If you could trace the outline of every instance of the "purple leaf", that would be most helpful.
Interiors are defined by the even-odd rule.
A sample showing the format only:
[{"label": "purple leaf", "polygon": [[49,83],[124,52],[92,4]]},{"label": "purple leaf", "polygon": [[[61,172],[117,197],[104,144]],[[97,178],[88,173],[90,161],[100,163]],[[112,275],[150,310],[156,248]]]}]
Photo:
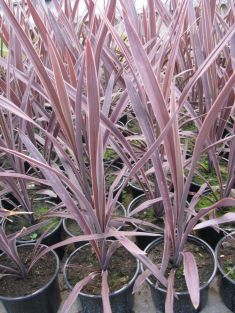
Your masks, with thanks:
[{"label": "purple leaf", "polygon": [[197,266],[195,259],[192,253],[190,252],[183,252],[183,256],[184,272],[186,283],[190,296],[193,305],[195,309],[197,309],[200,303],[200,299],[199,278]]}]

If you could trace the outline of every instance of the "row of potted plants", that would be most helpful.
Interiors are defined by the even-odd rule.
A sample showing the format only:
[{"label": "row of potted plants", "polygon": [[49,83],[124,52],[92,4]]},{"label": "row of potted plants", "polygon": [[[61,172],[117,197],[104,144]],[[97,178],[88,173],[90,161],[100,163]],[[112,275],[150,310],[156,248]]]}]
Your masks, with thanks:
[{"label": "row of potted plants", "polygon": [[[5,0],[0,0],[0,6],[2,11],[0,36],[9,54],[0,57],[1,75],[0,82],[1,172],[1,192],[0,257],[1,285],[0,298],[9,313],[49,312],[67,313],[78,296],[84,312],[131,312],[133,304],[133,291],[137,291],[145,280],[149,283],[156,308],[161,312],[199,312],[206,304],[209,285],[217,272],[217,261],[226,287],[221,287],[221,294],[226,305],[234,312],[234,235],[230,235],[218,243],[215,254],[209,244],[216,233],[222,234],[221,224],[229,225],[230,232],[234,222],[235,149],[234,98],[234,8],[231,1],[225,8],[205,0],[197,4],[187,0],[171,1],[166,5],[159,1],[150,0],[141,12],[137,12],[133,1],[108,1],[104,9],[100,10],[98,2],[86,1],[86,12],[80,16],[79,1],[54,1],[54,11],[46,10],[40,0],[36,6],[30,1],[22,1],[15,8]],[[63,258],[64,247],[73,243],[77,248],[65,261],[64,276],[71,293],[61,306],[57,279],[59,258]],[[204,236],[202,229],[210,230],[209,236],[204,237],[207,243],[191,234]],[[62,225],[68,236],[64,239],[59,235]]]}]

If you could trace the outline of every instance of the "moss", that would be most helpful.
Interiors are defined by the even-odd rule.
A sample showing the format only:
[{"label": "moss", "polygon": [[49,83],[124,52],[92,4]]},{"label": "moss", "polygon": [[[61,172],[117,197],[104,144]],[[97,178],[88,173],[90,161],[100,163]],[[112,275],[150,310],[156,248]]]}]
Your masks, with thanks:
[{"label": "moss", "polygon": [[104,161],[112,161],[118,158],[118,154],[113,149],[109,148],[108,147],[105,151],[104,156]]},{"label": "moss", "polygon": [[231,261],[229,265],[228,263],[228,265],[224,267],[224,270],[229,277],[234,280],[235,280],[235,267],[233,263]]},{"label": "moss", "polygon": [[[203,155],[199,160],[198,165],[196,169],[198,172],[205,180],[203,180],[196,172],[193,179],[193,181],[196,183],[200,185],[204,183],[205,183],[206,180],[211,186],[215,186],[218,185],[218,180],[215,169],[214,170],[213,166],[211,170],[209,170],[209,166],[208,157],[205,155]],[[228,173],[227,172],[227,165],[225,161],[220,161],[219,163],[220,171],[222,178],[222,182],[224,183],[226,182]]]},{"label": "moss", "polygon": [[[218,190],[214,190],[216,191],[214,193],[210,193],[204,196],[203,195],[197,204],[196,207],[197,212],[198,211],[204,208],[209,207],[221,199],[220,194]],[[226,213],[231,212],[235,212],[235,207],[221,207],[214,210],[216,217],[220,217]],[[233,225],[231,224],[226,224],[229,225]],[[211,214],[213,212],[212,210]]]},{"label": "moss", "polygon": [[212,205],[217,201],[219,200],[218,195],[219,195],[217,191],[217,193],[213,194],[215,193],[209,193],[208,195],[202,196],[196,206],[196,210],[197,209],[201,210],[200,209],[208,207]]}]

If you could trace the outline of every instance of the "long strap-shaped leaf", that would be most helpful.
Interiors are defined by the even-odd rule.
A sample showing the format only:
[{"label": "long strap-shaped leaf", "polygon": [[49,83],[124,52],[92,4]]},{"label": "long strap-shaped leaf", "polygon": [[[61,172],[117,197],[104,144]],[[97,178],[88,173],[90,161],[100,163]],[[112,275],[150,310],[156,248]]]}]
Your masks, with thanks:
[{"label": "long strap-shaped leaf", "polygon": [[102,271],[102,288],[101,293],[102,297],[103,309],[104,313],[112,313],[112,311],[109,296],[108,276],[108,271],[106,270],[104,271]]},{"label": "long strap-shaped leaf", "polygon": [[[152,106],[153,111],[161,129],[162,130],[166,125],[169,120],[169,115],[165,101],[162,92],[160,85],[155,76],[153,70],[149,61],[146,53],[134,28],[125,12],[123,12],[124,20],[127,33],[134,60],[143,84]],[[174,153],[173,150],[174,144],[171,138],[173,138],[171,129],[165,139],[167,157],[173,174],[173,180],[175,177],[175,173],[176,173]]]},{"label": "long strap-shaped leaf", "polygon": [[63,304],[58,313],[68,313],[73,304],[77,299],[77,297],[83,287],[85,286],[97,276],[97,273],[93,272],[94,273],[91,273],[86,277],[80,281],[75,285]]},{"label": "long strap-shaped leaf", "polygon": [[200,297],[199,280],[199,276],[196,262],[194,257],[192,253],[190,252],[183,252],[184,275],[185,277],[186,283],[190,296],[193,305],[195,309],[197,309],[199,305],[200,301]]},{"label": "long strap-shaped leaf", "polygon": [[87,40],[85,53],[86,63],[86,71],[87,93],[88,112],[89,148],[89,152],[91,168],[91,174],[92,186],[94,201],[94,205],[98,219],[99,219],[100,225],[104,224],[102,212],[104,211],[103,194],[103,176],[102,174],[104,170],[102,164],[102,156],[99,152],[101,143],[100,122],[100,104],[98,82],[97,72],[95,62],[93,51],[91,45],[90,40]]},{"label": "long strap-shaped leaf", "polygon": [[167,293],[165,305],[165,312],[170,313],[174,313],[173,309],[174,297],[174,287],[175,275],[176,269],[172,269],[169,275],[168,280]]},{"label": "long strap-shaped leaf", "polygon": [[0,5],[5,15],[15,32],[18,37],[18,39],[21,43],[28,57],[34,66],[35,70],[47,92],[49,98],[54,109],[57,113],[57,117],[60,121],[60,125],[63,129],[64,133],[67,138],[68,142],[71,142],[70,137],[71,139],[71,134],[69,130],[69,127],[64,116],[60,106],[60,102],[57,95],[56,91],[49,77],[45,68],[31,43],[25,33],[21,27],[18,23],[10,9],[7,5],[4,0],[0,0]]}]

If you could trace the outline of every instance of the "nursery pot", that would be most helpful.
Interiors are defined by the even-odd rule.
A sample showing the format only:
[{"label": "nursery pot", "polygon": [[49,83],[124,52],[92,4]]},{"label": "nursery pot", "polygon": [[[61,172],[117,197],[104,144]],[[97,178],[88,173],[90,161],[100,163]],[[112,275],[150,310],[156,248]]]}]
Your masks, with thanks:
[{"label": "nursery pot", "polygon": [[142,188],[137,186],[130,181],[128,184],[128,186],[130,186],[133,197],[135,198],[144,194],[144,190]]},{"label": "nursery pot", "polygon": [[[156,237],[150,236],[136,236],[136,243],[142,250],[144,249],[160,235],[162,233],[158,233],[157,232]],[[147,201],[145,194],[140,195],[132,200],[127,209],[127,216],[129,216],[130,212],[134,210],[141,202],[142,199],[146,199]],[[141,227],[140,225],[136,225],[136,231],[143,232],[149,232],[149,230],[146,230],[144,227],[146,226]],[[159,221],[160,221],[160,218],[163,224],[163,219],[159,217]]]},{"label": "nursery pot", "polygon": [[[53,276],[50,279],[45,285],[31,294],[23,296],[17,297],[10,297],[0,296],[0,300],[3,304],[5,308],[8,313],[57,313],[60,305],[60,296],[59,287],[58,283],[57,276],[59,269],[59,259],[56,253],[52,250],[51,252],[56,261],[56,264]],[[28,246],[33,246],[33,244],[25,244],[17,247]]]},{"label": "nursery pot", "polygon": [[[140,262],[136,261],[136,270],[134,274],[129,283],[124,286],[120,289],[116,291],[109,294],[109,297],[111,305],[112,313],[132,313],[132,308],[134,304],[134,297],[132,293],[134,283],[139,271],[139,263]],[[102,299],[101,295],[94,295],[81,292],[77,295],[81,305],[81,313],[103,313]],[[70,264],[72,257],[78,253],[82,253],[82,249],[90,244],[88,243],[77,249],[70,255],[65,264],[64,269],[64,278],[67,285],[72,290],[73,288],[69,281],[68,282],[67,271],[68,265]]]},{"label": "nursery pot", "polygon": [[[79,234],[74,234],[69,230],[68,225],[70,219],[68,218],[64,218],[63,221],[63,230],[65,234],[66,237],[75,237],[73,236],[77,235]],[[86,241],[82,241],[80,242],[75,242],[74,244],[75,248],[80,248],[78,247],[82,246],[88,242]],[[72,221],[74,221],[73,219]]]},{"label": "nursery pot", "polygon": [[[214,263],[213,271],[210,277],[206,283],[200,286],[200,303],[198,309],[195,309],[192,304],[188,291],[180,292],[176,292],[176,296],[174,299],[174,310],[173,308],[174,313],[198,313],[206,306],[207,302],[209,286],[215,275],[217,270],[217,264],[214,253],[211,247],[205,242],[198,238],[193,236],[189,236],[188,241],[196,244],[197,245],[201,245],[206,248],[209,253],[213,259]],[[167,292],[166,290],[158,286],[152,282],[150,278],[148,278],[147,281],[150,287],[153,301],[157,310],[156,313],[165,313],[165,303]],[[148,245],[144,251],[148,254],[151,248],[163,242],[164,237],[160,237]],[[143,272],[143,266],[141,263],[141,269]]]},{"label": "nursery pot", "polygon": [[[62,224],[62,220],[61,218],[58,224],[57,224],[55,228],[54,228],[43,238],[42,243],[43,244],[49,246],[53,245],[61,241],[61,234]],[[33,244],[36,242],[36,238],[35,240],[27,240],[17,239],[17,245],[28,244]],[[56,252],[61,259],[62,259],[63,255],[64,255],[64,251],[63,247],[61,247],[54,250],[56,251]],[[5,225],[4,226],[5,228]]]},{"label": "nursery pot", "polygon": [[[196,233],[198,237],[199,237],[206,242],[214,249],[215,249],[219,241],[224,237],[224,233],[222,230],[218,230],[218,231],[214,229],[215,228],[209,226],[209,227],[204,228],[196,230]],[[231,232],[231,230],[226,229],[226,232]]]},{"label": "nursery pot", "polygon": [[232,233],[227,235],[219,241],[216,247],[215,252],[218,263],[218,268],[220,273],[222,277],[220,287],[220,294],[223,301],[226,306],[233,312],[235,312],[235,280],[234,280],[227,275],[222,268],[221,263],[220,265],[219,259],[220,249],[223,244],[224,241],[230,237],[234,239],[235,241],[235,232]]}]

